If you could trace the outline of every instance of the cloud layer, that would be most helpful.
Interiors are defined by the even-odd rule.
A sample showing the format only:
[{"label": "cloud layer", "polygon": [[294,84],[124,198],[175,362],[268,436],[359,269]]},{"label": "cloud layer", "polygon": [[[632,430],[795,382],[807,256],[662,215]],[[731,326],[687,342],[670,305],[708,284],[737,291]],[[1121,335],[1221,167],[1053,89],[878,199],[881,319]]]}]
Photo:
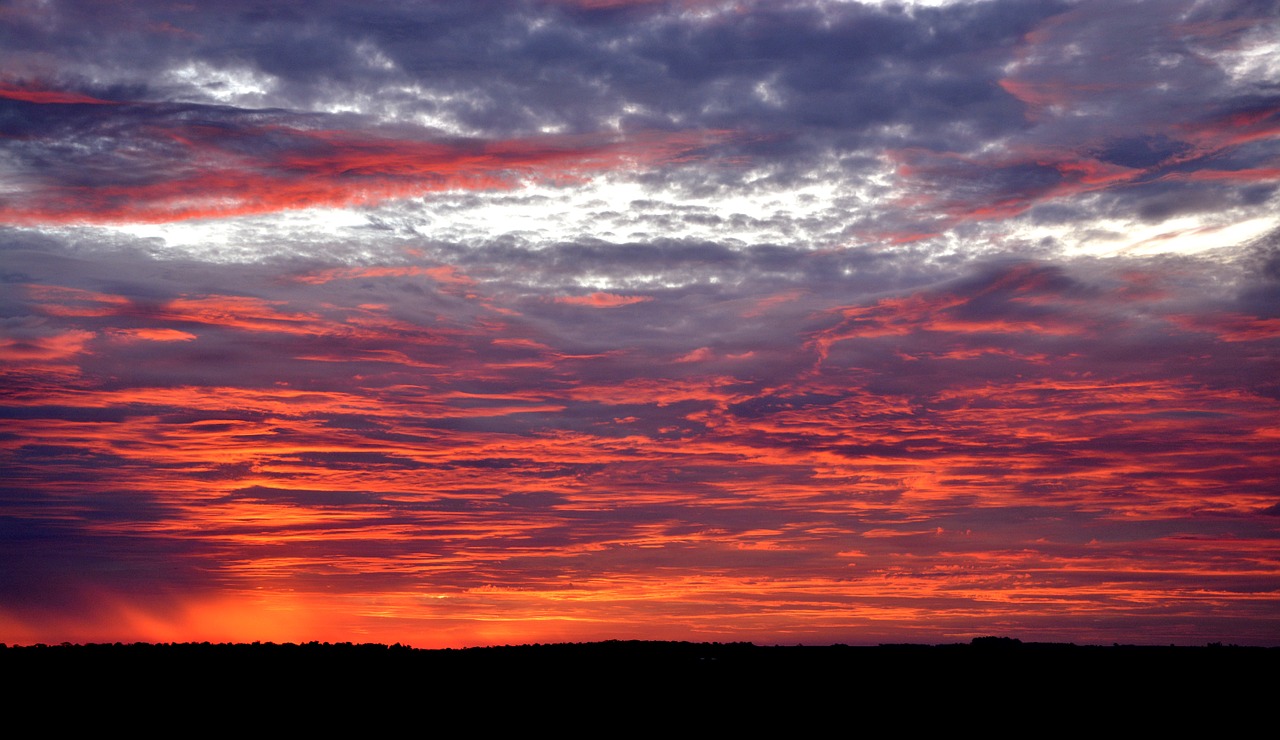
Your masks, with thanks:
[{"label": "cloud layer", "polygon": [[776,641],[944,640],[1000,632],[1037,640],[1276,643],[1280,507],[1280,245],[1275,217],[1280,158],[1274,9],[1263,3],[993,2],[895,6],[837,2],[231,3],[219,7],[80,3],[11,4],[0,13],[0,402],[0,640],[372,639],[426,646],[625,637]]}]

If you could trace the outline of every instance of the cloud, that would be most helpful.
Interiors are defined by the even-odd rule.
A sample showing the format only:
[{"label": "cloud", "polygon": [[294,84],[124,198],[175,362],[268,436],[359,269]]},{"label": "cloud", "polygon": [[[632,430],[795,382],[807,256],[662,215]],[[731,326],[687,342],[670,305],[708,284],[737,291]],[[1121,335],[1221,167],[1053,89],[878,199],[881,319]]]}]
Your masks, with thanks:
[{"label": "cloud", "polygon": [[375,4],[325,0],[304,5],[58,4],[54,13],[19,4],[0,14],[0,436],[0,551],[0,639],[375,639],[437,645],[636,637],[710,640],[955,641],[1003,624],[1025,639],[1272,642],[1280,281],[1275,211],[1279,161],[1273,15],[1256,3],[1012,1],[932,5],[829,2],[523,2]]},{"label": "cloud", "polygon": [[[52,273],[52,253],[26,263],[41,282],[18,293],[42,340],[6,356],[5,457],[10,486],[41,512],[62,511],[58,536],[71,559],[97,557],[120,526],[134,529],[140,567],[161,553],[191,567],[166,587],[195,589],[208,571],[230,587],[282,578],[307,591],[363,573],[368,589],[439,589],[459,597],[485,584],[537,592],[584,568],[603,580],[591,587],[620,600],[644,583],[653,563],[713,563],[725,573],[817,578],[815,590],[852,597],[843,557],[852,537],[863,541],[856,567],[870,579],[904,572],[893,548],[909,547],[922,574],[949,562],[988,558],[983,573],[1023,567],[1027,556],[1002,553],[1039,530],[975,541],[971,555],[947,555],[952,531],[988,532],[1029,506],[1042,518],[1084,517],[1091,531],[1125,539],[1138,521],[1178,530],[1209,518],[1254,532],[1254,517],[1274,503],[1266,482],[1276,400],[1266,393],[1274,334],[1239,302],[1212,309],[1182,287],[1178,265],[1135,260],[1119,278],[1112,268],[998,261],[887,294],[876,284],[812,282],[797,268],[787,290],[744,258],[724,288],[657,290],[592,330],[599,353],[583,354],[577,318],[504,287],[504,278],[469,278],[462,296],[429,264],[320,268],[300,274],[287,264],[205,268],[204,294],[179,293],[185,282],[149,284],[147,298],[107,286],[113,274],[166,273],[164,262],[110,255]],[[1034,555],[1058,578],[1088,588],[1090,552],[1063,544]],[[444,321],[421,309],[424,298],[475,306]],[[1148,598],[1166,597],[1174,587],[1154,577],[1131,587]],[[126,587],[88,560],[80,563],[103,588]],[[51,360],[69,366],[72,382],[37,374]],[[156,491],[153,508],[107,490]],[[1196,566],[1202,581],[1229,578],[1225,566]],[[1114,561],[1131,570],[1151,561],[1131,550]],[[548,504],[513,508],[500,504],[513,495]],[[69,489],[104,491],[90,508]]]},{"label": "cloud", "polygon": [[[263,123],[240,112],[134,105],[117,116],[89,116],[56,120],[90,145],[70,157],[58,150],[65,131],[21,150],[13,176],[27,185],[25,193],[10,193],[0,211],[0,219],[17,224],[174,221],[196,218],[223,217],[323,206],[356,205],[450,189],[510,189],[527,180],[574,180],[601,169],[638,166],[687,156],[715,136],[708,134],[640,134],[632,136],[554,137],[527,140],[438,142],[387,137],[373,133],[299,127],[285,120]],[[203,113],[207,119],[192,124],[186,116]],[[44,115],[36,111],[31,126]]]},{"label": "cloud", "polygon": [[112,102],[77,93],[43,89],[11,84],[0,83],[0,98],[27,102],[45,105],[58,105],[69,104],[73,105],[88,104],[92,105],[109,104]]},{"label": "cloud", "polygon": [[585,306],[595,308],[613,308],[640,303],[653,299],[645,296],[625,296],[598,291],[584,296],[561,296],[554,299],[557,303]]},{"label": "cloud", "polygon": [[[496,228],[544,244],[591,235],[613,241],[689,238],[840,247],[866,243],[903,244],[985,235],[1005,239],[1010,225],[1033,229],[1064,212],[1157,223],[1180,216],[1265,218],[1275,191],[1274,94],[1266,84],[1267,16],[1248,4],[1226,6],[1023,2],[897,7],[849,3],[645,4],[592,9],[561,3],[363,8],[327,1],[302,14],[246,7],[244,13],[210,15],[200,9],[156,8],[143,24],[141,11],[72,6],[51,20],[13,17],[9,66],[19,75],[41,47],[67,50],[62,76],[44,75],[59,94],[117,102],[111,107],[7,100],[26,143],[9,147],[17,188],[0,205],[4,219],[19,223],[152,223],[269,214],[281,209],[365,208],[394,199],[394,220],[405,233],[440,233],[443,208],[453,213],[446,240],[474,241]],[[535,183],[550,187],[537,203],[507,197]],[[133,42],[103,45],[83,28],[106,29]],[[1083,234],[1060,234],[1060,246],[1088,250]],[[641,196],[615,200],[608,190],[625,181]],[[193,34],[198,45],[147,29],[162,28]],[[422,211],[399,203],[422,194],[434,196]],[[470,50],[502,47],[503,55],[479,59]],[[454,199],[457,189],[482,190],[484,198]]]}]

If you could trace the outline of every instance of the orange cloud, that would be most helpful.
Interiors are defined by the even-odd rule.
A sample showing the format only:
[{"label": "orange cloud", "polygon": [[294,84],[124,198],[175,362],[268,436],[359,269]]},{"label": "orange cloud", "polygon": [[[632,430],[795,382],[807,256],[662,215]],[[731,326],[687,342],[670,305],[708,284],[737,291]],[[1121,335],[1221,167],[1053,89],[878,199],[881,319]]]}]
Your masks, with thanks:
[{"label": "orange cloud", "polygon": [[110,331],[108,335],[119,341],[153,341],[158,342],[191,341],[197,339],[196,335],[183,331],[164,328],[144,328],[140,329],[119,329]]},{"label": "orange cloud", "polygon": [[701,362],[714,358],[714,353],[707,347],[700,347],[674,360],[680,363]]},{"label": "orange cloud", "polygon": [[17,364],[70,359],[84,352],[86,344],[97,336],[94,332],[76,329],[71,329],[60,333],[24,338],[12,337],[8,338],[0,337],[0,361]]},{"label": "orange cloud", "polygon": [[[778,311],[779,301],[722,298],[729,320],[764,304],[773,320],[749,346],[735,339],[734,375],[706,375],[704,365],[669,361],[691,347],[721,347],[718,328],[650,347],[626,341],[652,317],[614,316],[622,350],[587,353],[573,340],[580,316],[543,303],[536,321],[500,316],[406,319],[419,298],[374,305],[352,280],[435,280],[432,269],[376,265],[243,280],[243,270],[225,273],[242,296],[209,279],[210,294],[145,299],[62,286],[27,286],[12,297],[24,303],[0,362],[0,458],[12,496],[2,513],[58,545],[58,558],[29,556],[27,540],[3,552],[16,568],[84,597],[91,608],[42,616],[14,602],[0,607],[0,632],[6,640],[365,639],[433,646],[637,635],[686,639],[769,639],[782,632],[831,641],[858,634],[902,640],[922,629],[960,633],[997,620],[1034,633],[1048,621],[1088,636],[1099,620],[1138,620],[1155,604],[1169,625],[1236,617],[1257,635],[1274,625],[1263,593],[1280,555],[1266,535],[1279,462],[1276,399],[1231,378],[1265,379],[1272,319],[1238,312],[1188,313],[1184,296],[1167,296],[1159,276],[1136,271],[1103,289],[1048,265],[1010,265],[933,289],[882,295],[851,306],[844,290],[795,296],[805,310]],[[1152,317],[1126,335],[1095,332],[1096,322],[1115,315]],[[484,295],[484,283],[465,286],[499,307],[513,299]],[[177,596],[146,601],[139,583]]]}]

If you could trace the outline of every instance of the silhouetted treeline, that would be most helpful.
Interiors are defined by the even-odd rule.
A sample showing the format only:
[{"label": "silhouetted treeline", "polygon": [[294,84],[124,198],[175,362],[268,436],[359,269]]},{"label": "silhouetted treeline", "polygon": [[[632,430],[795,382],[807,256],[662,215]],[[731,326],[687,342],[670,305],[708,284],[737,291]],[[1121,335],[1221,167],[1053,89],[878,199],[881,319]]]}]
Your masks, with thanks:
[{"label": "silhouetted treeline", "polygon": [[1211,644],[1202,647],[1118,645],[1105,646],[1026,642],[1006,637],[980,637],[966,643],[932,645],[907,643],[870,646],[757,645],[749,642],[724,643],[622,640],[582,643],[529,644],[449,649],[422,649],[396,644],[338,642],[276,643],[106,643],[10,646],[0,642],[0,661],[8,667],[47,664],[86,666],[109,663],[119,665],[273,664],[281,668],[292,665],[401,664],[458,668],[469,666],[568,666],[690,668],[808,667],[881,662],[961,663],[976,666],[1019,661],[1153,664],[1171,661],[1197,665],[1211,665],[1232,663],[1270,665],[1280,659],[1280,648]]},{"label": "silhouetted treeline", "polygon": [[207,714],[210,703],[236,710],[253,704],[278,708],[303,702],[308,711],[338,712],[355,707],[428,708],[433,712],[467,711],[484,713],[537,712],[558,706],[571,713],[583,708],[626,714],[633,723],[657,722],[657,716],[696,717],[702,729],[714,729],[731,716],[736,725],[750,725],[749,718],[793,711],[807,713],[896,711],[937,722],[946,713],[1046,710],[1067,723],[1104,706],[1159,712],[1208,712],[1210,708],[1270,702],[1280,660],[1280,648],[1211,645],[1200,647],[1082,646],[991,637],[951,645],[809,646],[760,646],[749,643],[617,641],[427,650],[395,645],[342,643],[164,644],[71,644],[0,648],[0,672],[11,679],[10,706],[23,706],[13,698],[45,692],[108,703],[144,699]]}]

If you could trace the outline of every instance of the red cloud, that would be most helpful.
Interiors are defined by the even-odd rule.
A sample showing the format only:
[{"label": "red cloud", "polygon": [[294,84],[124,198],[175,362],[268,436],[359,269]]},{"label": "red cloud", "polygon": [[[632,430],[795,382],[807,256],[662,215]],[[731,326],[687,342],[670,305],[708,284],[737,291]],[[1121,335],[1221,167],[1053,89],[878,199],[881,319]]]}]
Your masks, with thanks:
[{"label": "red cloud", "polygon": [[1044,80],[1035,82],[1007,77],[998,81],[1001,88],[1029,106],[1026,112],[1027,118],[1034,121],[1043,117],[1044,110],[1058,106],[1063,108],[1076,104],[1078,100],[1086,99],[1104,92],[1121,89],[1117,85],[1093,83],[1071,83],[1059,80]]},{"label": "red cloud", "polygon": [[40,104],[81,104],[114,105],[113,101],[108,101],[76,93],[19,86],[0,82],[0,98],[4,98]]},{"label": "red cloud", "polygon": [[[897,173],[909,187],[908,193],[898,199],[899,205],[924,214],[940,214],[939,224],[948,227],[965,222],[995,220],[1016,216],[1043,202],[1106,189],[1131,182],[1146,174],[1148,170],[1121,166],[1071,151],[1025,146],[1012,148],[996,155],[967,156],[955,153],[918,149],[889,151],[888,157],[898,163]],[[882,236],[891,243],[907,243],[936,235],[937,231],[908,231],[901,233],[887,233]],[[1032,183],[1021,183],[1019,174],[1034,173],[1039,177]]]},{"label": "red cloud", "polygon": [[597,308],[610,308],[650,301],[653,298],[641,296],[625,296],[603,292],[596,292],[585,296],[567,296],[554,298],[555,302]]},{"label": "red cloud", "polygon": [[[1047,277],[1027,268],[1015,268],[974,294],[968,295],[939,292],[922,292],[900,297],[881,299],[872,305],[843,307],[831,311],[844,319],[836,326],[814,333],[813,346],[820,358],[826,358],[834,344],[849,340],[912,335],[926,332],[940,335],[997,334],[1080,335],[1089,333],[1094,327],[1078,317],[1070,318],[1050,312],[1037,312],[1024,316],[1015,311],[987,314],[966,312],[976,300],[998,296],[1010,307],[1027,307],[1051,301],[1054,293],[1045,290]],[[989,348],[982,348],[980,354],[1001,353]]]},{"label": "red cloud", "polygon": [[1228,313],[1220,313],[1209,315],[1181,315],[1168,317],[1171,322],[1190,331],[1203,331],[1215,334],[1222,342],[1240,342],[1263,341],[1280,338],[1280,318],[1267,318]]},{"label": "red cloud", "polygon": [[1195,144],[1198,153],[1209,154],[1231,147],[1280,136],[1280,105],[1233,112],[1210,119],[1183,124],[1177,127],[1188,140]]},{"label": "red cloud", "polygon": [[144,183],[122,178],[91,184],[53,180],[35,183],[25,194],[0,206],[0,222],[24,224],[67,223],[169,222],[189,219],[246,215],[312,207],[358,205],[455,189],[500,189],[516,187],[524,181],[577,182],[599,172],[696,158],[696,149],[726,135],[722,132],[649,133],[631,136],[557,136],[499,141],[432,142],[337,130],[310,130],[274,125],[231,128],[167,123],[151,124],[150,136],[171,146],[163,159],[138,163],[162,174]]}]

